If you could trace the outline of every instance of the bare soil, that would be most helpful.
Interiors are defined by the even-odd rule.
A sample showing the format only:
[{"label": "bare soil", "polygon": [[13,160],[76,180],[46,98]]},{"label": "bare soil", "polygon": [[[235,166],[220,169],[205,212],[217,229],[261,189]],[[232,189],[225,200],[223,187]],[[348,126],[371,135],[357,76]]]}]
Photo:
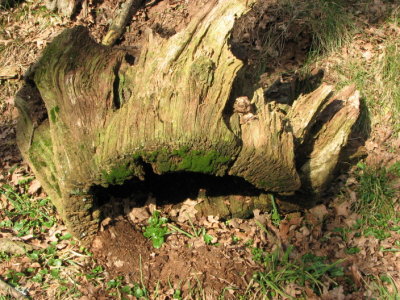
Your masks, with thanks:
[{"label": "bare soil", "polygon": [[[181,235],[172,235],[167,238],[165,246],[160,249],[155,249],[149,240],[144,237],[140,230],[136,229],[127,221],[122,220],[117,222],[98,235],[93,244],[93,252],[100,263],[106,266],[113,276],[123,275],[137,282],[143,281],[146,286],[157,286],[160,291],[168,292],[172,282],[175,289],[180,289],[186,294],[201,282],[205,293],[212,298],[216,298],[227,287],[238,290],[245,290],[254,271],[260,268],[251,260],[251,252],[245,247],[205,245],[201,238],[190,239]],[[226,299],[232,298],[227,293]]]}]

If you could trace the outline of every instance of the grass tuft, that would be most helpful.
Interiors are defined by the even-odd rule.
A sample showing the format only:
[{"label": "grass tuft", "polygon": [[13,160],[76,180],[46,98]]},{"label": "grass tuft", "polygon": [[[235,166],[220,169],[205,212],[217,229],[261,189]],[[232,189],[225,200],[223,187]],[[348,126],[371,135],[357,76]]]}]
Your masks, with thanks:
[{"label": "grass tuft", "polygon": [[313,55],[319,55],[337,50],[350,40],[351,35],[354,30],[354,24],[349,14],[345,9],[342,1],[332,0],[319,0],[315,1],[309,1],[308,5],[310,30],[312,34],[313,38],[311,50]]},{"label": "grass tuft", "polygon": [[358,188],[359,200],[356,204],[356,211],[365,218],[366,224],[370,224],[373,221],[384,218],[387,222],[395,216],[395,212],[393,200],[394,192],[390,185],[390,183],[387,170],[385,168],[377,169],[369,167],[362,163],[358,163],[359,171],[359,186]]},{"label": "grass tuft", "polygon": [[294,248],[293,246],[290,246],[284,251],[279,247],[270,253],[265,252],[261,249],[257,248],[252,248],[253,260],[263,266],[265,270],[256,272],[253,276],[253,280],[257,283],[261,290],[269,299],[277,297],[282,297],[286,299],[295,299],[295,297],[289,294],[284,288],[290,284],[300,287],[308,286],[312,288],[317,294],[321,294],[324,288],[329,288],[323,285],[322,279],[330,278],[332,283],[335,284],[335,282],[332,278],[344,275],[343,268],[338,265],[342,262],[340,260],[333,263],[327,263],[326,258],[314,255],[310,253],[304,255],[299,259],[292,259],[291,254]]}]

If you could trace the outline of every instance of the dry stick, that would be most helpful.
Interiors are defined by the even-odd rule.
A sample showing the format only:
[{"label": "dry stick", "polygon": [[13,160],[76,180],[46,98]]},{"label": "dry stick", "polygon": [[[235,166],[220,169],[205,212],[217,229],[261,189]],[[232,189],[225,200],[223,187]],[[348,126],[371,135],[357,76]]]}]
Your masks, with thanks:
[{"label": "dry stick", "polygon": [[143,0],[127,0],[122,6],[120,10],[110,26],[109,30],[104,38],[103,37],[102,43],[103,45],[110,46],[114,45],[117,39],[120,38],[124,31],[125,27],[128,23],[129,20],[132,16],[137,11],[141,4],[142,4]]},{"label": "dry stick", "polygon": [[26,297],[17,290],[5,282],[0,279],[0,293],[2,292],[6,294],[4,295],[9,295],[19,300],[20,299],[29,299]]}]

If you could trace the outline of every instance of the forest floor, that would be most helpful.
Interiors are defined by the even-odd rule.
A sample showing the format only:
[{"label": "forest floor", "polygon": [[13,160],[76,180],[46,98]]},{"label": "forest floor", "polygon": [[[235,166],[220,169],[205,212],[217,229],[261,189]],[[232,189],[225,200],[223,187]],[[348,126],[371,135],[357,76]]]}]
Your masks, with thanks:
[{"label": "forest floor", "polygon": [[[26,297],[32,299],[314,299],[400,299],[400,84],[400,6],[393,1],[374,0],[356,1],[269,1],[263,24],[250,24],[255,36],[264,30],[272,43],[263,43],[263,54],[254,49],[260,40],[253,36],[245,38],[248,60],[264,55],[269,67],[259,81],[271,102],[287,96],[286,77],[294,78],[295,88],[303,90],[312,78],[334,85],[338,88],[354,83],[361,92],[363,106],[361,115],[349,144],[357,150],[352,163],[341,167],[326,194],[312,205],[297,211],[282,211],[278,194],[272,211],[254,211],[251,219],[221,219],[217,216],[196,216],[195,205],[206,197],[203,186],[197,185],[200,191],[186,192],[190,181],[143,193],[145,205],[132,208],[130,204],[138,194],[126,188],[114,187],[115,193],[105,192],[109,214],[101,223],[99,232],[90,247],[84,247],[69,234],[40,184],[20,155],[16,142],[16,126],[18,112],[14,105],[14,96],[24,83],[23,75],[38,58],[46,45],[64,29],[79,25],[87,26],[97,42],[104,36],[120,0],[89,1],[88,9],[81,9],[71,20],[46,10],[43,1],[28,0],[0,8],[0,300]],[[138,52],[149,28],[166,39],[183,28],[207,0],[161,0],[137,11],[118,46]],[[164,192],[168,198],[176,197],[182,204],[178,209],[162,201]],[[227,197],[244,196],[236,191]]]}]

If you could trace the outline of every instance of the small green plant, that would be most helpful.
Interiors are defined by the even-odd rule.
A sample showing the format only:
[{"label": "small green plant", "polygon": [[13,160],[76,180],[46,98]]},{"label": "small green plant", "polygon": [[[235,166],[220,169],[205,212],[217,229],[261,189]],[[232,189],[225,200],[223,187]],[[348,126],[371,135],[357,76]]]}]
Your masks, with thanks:
[{"label": "small green plant", "polygon": [[202,233],[203,239],[206,245],[214,245],[214,243],[212,242],[214,239],[214,237],[210,235],[206,232],[205,228],[203,226],[203,231]]},{"label": "small green plant", "polygon": [[12,269],[11,269],[6,273],[5,277],[7,281],[8,284],[14,287],[20,286],[19,285],[19,281],[22,280],[20,279],[26,275],[22,272],[18,272]]},{"label": "small green plant", "polygon": [[172,298],[173,296],[173,299],[181,300],[182,298],[182,291],[179,289],[175,289]]},{"label": "small green plant", "polygon": [[271,219],[273,224],[277,227],[279,227],[280,221],[281,223],[281,218],[276,204],[274,196],[272,196],[271,199],[272,206],[272,210]]},{"label": "small green plant", "polygon": [[193,233],[190,233],[172,224],[168,224],[168,225],[172,230],[180,233],[190,238],[203,237],[205,244],[210,245],[217,245],[217,243],[213,243],[214,237],[208,234],[205,228],[203,227],[197,229],[189,218],[189,222],[191,226],[192,232]]},{"label": "small green plant", "polygon": [[[5,209],[0,212],[0,217],[3,221],[0,222],[0,227],[6,227],[11,229],[16,232],[19,237],[31,233],[35,235],[52,227],[55,223],[55,218],[52,214],[54,211],[54,207],[50,202],[49,198],[38,199],[34,199],[27,193],[18,192],[15,188],[9,185],[3,185],[0,189],[0,194],[4,195],[11,204],[13,209]],[[21,182],[21,184],[25,184],[28,182]],[[27,190],[27,187],[26,187],[21,190]]]},{"label": "small green plant", "polygon": [[11,255],[6,252],[2,251],[0,251],[0,262],[5,261],[9,261],[11,257]]},{"label": "small green plant", "polygon": [[350,254],[356,254],[360,252],[361,250],[357,247],[352,247],[345,249],[345,253]]},{"label": "small green plant", "polygon": [[110,296],[116,296],[119,298],[125,299],[126,298],[122,297],[123,294],[127,295],[131,295],[137,298],[138,299],[148,299],[149,294],[146,288],[142,285],[137,283],[131,284],[127,284],[124,276],[117,276],[116,278],[109,280],[106,284],[107,288],[106,288]]},{"label": "small green plant", "polygon": [[160,217],[160,212],[158,211],[154,211],[152,215],[148,220],[149,225],[144,228],[144,232],[143,235],[147,238],[151,239],[152,243],[155,248],[160,248],[165,241],[165,236],[169,234],[168,228],[167,228],[166,224],[168,221],[168,219],[164,217]]},{"label": "small green plant", "polygon": [[104,271],[102,266],[97,266],[93,268],[92,268],[89,274],[85,274],[85,277],[88,279],[101,278]]},{"label": "small green plant", "polygon": [[348,235],[349,232],[351,232],[351,229],[343,227],[335,227],[333,230],[333,232],[335,232],[339,233],[343,241],[347,241],[348,239],[347,235]]}]

